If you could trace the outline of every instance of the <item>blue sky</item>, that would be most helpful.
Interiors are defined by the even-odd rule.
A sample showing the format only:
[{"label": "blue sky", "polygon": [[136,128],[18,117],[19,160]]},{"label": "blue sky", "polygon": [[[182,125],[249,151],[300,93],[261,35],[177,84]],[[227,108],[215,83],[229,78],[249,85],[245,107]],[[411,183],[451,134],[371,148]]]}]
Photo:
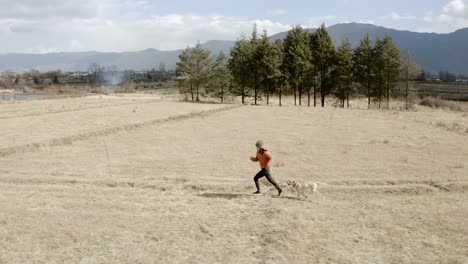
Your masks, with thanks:
[{"label": "blue sky", "polygon": [[242,34],[248,35],[255,22],[260,30],[265,29],[271,34],[286,31],[293,25],[300,25],[304,27],[316,27],[323,22],[328,26],[338,23],[358,22],[368,23],[391,28],[421,32],[449,33],[468,26],[468,0],[399,0],[391,1],[349,0],[307,1],[297,0],[283,1],[249,0],[223,1],[205,0],[193,1],[171,0],[163,1],[129,0],[0,0],[1,8],[0,14],[0,53],[19,52],[36,53],[95,50],[100,51],[129,51],[150,48],[165,50],[179,49],[194,44],[198,41],[203,42],[214,39],[234,40]]}]

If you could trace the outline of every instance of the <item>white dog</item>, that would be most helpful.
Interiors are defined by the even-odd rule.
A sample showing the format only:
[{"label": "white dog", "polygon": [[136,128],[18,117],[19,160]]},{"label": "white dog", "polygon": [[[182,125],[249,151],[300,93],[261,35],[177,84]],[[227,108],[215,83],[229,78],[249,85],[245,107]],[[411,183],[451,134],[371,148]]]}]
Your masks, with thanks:
[{"label": "white dog", "polygon": [[310,182],[308,183],[292,179],[288,179],[285,181],[288,186],[292,188],[298,193],[297,197],[298,199],[301,195],[306,198],[305,191],[310,189],[312,193],[317,193],[318,191],[318,186],[321,185],[327,185],[329,184],[318,182]]}]

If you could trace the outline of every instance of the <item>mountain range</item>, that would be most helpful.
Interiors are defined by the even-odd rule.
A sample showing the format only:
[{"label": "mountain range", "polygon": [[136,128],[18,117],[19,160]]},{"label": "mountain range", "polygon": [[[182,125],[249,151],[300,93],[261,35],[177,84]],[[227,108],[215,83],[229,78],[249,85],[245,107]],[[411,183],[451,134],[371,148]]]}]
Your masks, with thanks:
[{"label": "mountain range", "polygon": [[[339,45],[343,40],[348,39],[355,48],[367,32],[375,42],[376,37],[382,38],[386,35],[391,36],[396,44],[405,55],[409,52],[411,59],[415,61],[427,71],[431,72],[448,71],[452,73],[468,75],[468,27],[448,34],[422,33],[391,29],[369,24],[354,23],[336,24],[327,28],[335,45]],[[18,53],[0,54],[0,70],[27,71],[33,69],[41,71],[61,70],[66,71],[87,70],[92,63],[97,63],[103,66],[116,66],[120,69],[128,69],[141,70],[158,68],[161,62],[165,64],[168,69],[175,68],[178,56],[183,50],[163,51],[150,48],[142,51],[113,53],[101,52],[72,52],[37,54],[22,54]],[[210,51],[214,57],[221,51],[228,54],[235,41],[212,40],[201,45]],[[283,32],[269,37],[273,40],[286,38],[287,32]],[[308,29],[312,32],[316,29]]]}]

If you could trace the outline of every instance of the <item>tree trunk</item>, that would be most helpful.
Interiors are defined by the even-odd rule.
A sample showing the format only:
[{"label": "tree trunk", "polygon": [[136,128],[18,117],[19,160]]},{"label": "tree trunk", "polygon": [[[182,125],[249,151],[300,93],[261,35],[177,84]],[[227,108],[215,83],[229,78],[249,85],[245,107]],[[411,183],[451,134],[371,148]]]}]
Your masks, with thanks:
[{"label": "tree trunk", "polygon": [[299,105],[302,106],[302,86],[300,85],[299,84],[298,89],[299,101]]},{"label": "tree trunk", "polygon": [[378,90],[379,88],[379,100],[378,98],[379,102],[379,109],[381,109],[381,105],[382,93],[382,87],[381,89],[380,84]]},{"label": "tree trunk", "polygon": [[254,77],[254,96],[255,96],[254,100],[254,104],[257,105],[257,75],[255,72]]},{"label": "tree trunk", "polygon": [[386,84],[387,88],[387,109],[389,109],[389,105],[390,93],[390,88],[389,81],[390,75],[389,77],[389,72],[387,72],[387,80]]},{"label": "tree trunk", "polygon": [[407,111],[408,109],[408,101],[409,85],[409,50],[408,52],[406,68],[406,84],[405,101],[405,107]]},{"label": "tree trunk", "polygon": [[279,105],[281,108],[282,104],[282,89],[280,86],[279,95]]},{"label": "tree trunk", "polygon": [[313,92],[314,98],[314,107],[316,107],[316,103],[317,93],[316,84],[314,87],[314,94]]},{"label": "tree trunk", "polygon": [[197,84],[196,87],[196,100],[197,102],[200,101],[199,98],[199,84]]},{"label": "tree trunk", "polygon": [[310,96],[311,98],[310,94],[311,96],[310,92],[310,88],[307,90],[308,94],[308,107],[310,107]]},{"label": "tree trunk", "polygon": [[[389,83],[390,77],[390,72],[391,71],[387,70],[387,79],[386,83],[387,93],[387,109],[389,109],[389,105],[390,91],[390,87]],[[388,61],[387,67],[389,68],[390,66],[390,62]]]},{"label": "tree trunk", "polygon": [[190,82],[190,90],[191,94],[192,102],[194,101],[194,95],[193,88],[193,84],[194,83]]},{"label": "tree trunk", "polygon": [[221,103],[223,103],[224,99],[224,87],[222,87],[221,90]]},{"label": "tree trunk", "polygon": [[297,93],[296,88],[296,84],[294,84],[294,105],[297,105],[297,97],[296,99],[297,96],[296,91]]},{"label": "tree trunk", "polygon": [[369,81],[367,85],[368,85],[367,89],[368,87],[368,109],[370,109],[371,99],[371,89]]},{"label": "tree trunk", "polygon": [[408,73],[408,72],[407,70],[406,77],[406,82],[405,97],[405,107],[407,111],[409,107],[408,106],[409,89]]},{"label": "tree trunk", "polygon": [[390,89],[388,83],[387,84],[387,109],[389,109],[389,100],[390,96],[389,95]]},{"label": "tree trunk", "polygon": [[321,106],[324,107],[325,105],[325,95],[321,94]]},{"label": "tree trunk", "polygon": [[346,83],[345,98],[345,99],[347,103],[347,108],[349,108],[349,95],[350,91],[349,84],[349,80],[347,80]]},{"label": "tree trunk", "polygon": [[267,84],[267,89],[266,93],[267,101],[267,105],[269,105],[269,84]]},{"label": "tree trunk", "polygon": [[257,89],[255,86],[254,91],[254,104],[257,105]]},{"label": "tree trunk", "polygon": [[245,85],[246,84],[242,83],[242,104],[246,103],[245,102]]}]

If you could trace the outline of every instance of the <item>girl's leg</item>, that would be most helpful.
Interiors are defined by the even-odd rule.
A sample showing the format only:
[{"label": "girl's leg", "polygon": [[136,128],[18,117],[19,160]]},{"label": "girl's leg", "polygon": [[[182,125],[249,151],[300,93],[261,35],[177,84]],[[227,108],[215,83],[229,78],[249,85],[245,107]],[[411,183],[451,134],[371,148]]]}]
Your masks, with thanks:
[{"label": "girl's leg", "polygon": [[265,175],[268,181],[279,191],[283,190],[281,188],[276,182],[271,175],[271,174],[268,168],[266,169],[262,169],[265,171]]},{"label": "girl's leg", "polygon": [[265,177],[265,173],[263,169],[262,170],[258,172],[254,178],[254,180],[257,190],[257,192],[260,192],[260,188],[259,179],[263,177],[264,175]]}]

